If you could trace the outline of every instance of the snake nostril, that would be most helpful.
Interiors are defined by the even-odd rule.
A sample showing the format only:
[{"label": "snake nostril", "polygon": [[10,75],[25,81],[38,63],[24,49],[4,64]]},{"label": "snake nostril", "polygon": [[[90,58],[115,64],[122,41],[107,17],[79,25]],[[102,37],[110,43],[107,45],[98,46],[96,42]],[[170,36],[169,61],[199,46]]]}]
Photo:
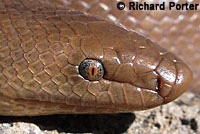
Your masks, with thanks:
[{"label": "snake nostril", "polygon": [[159,92],[161,87],[161,81],[159,77],[158,76],[157,81],[156,91]]},{"label": "snake nostril", "polygon": [[163,78],[158,77],[157,81],[157,85],[156,90],[161,97],[167,97],[171,91],[172,90],[172,86],[169,84],[165,83],[162,79]]}]

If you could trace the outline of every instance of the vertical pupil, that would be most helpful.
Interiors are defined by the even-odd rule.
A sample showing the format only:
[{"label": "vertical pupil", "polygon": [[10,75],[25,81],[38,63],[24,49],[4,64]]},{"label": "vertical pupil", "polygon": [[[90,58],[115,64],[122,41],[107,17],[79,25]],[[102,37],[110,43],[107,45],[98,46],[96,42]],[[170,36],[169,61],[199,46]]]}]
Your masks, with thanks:
[{"label": "vertical pupil", "polygon": [[94,75],[95,69],[93,66],[92,71],[92,75]]}]

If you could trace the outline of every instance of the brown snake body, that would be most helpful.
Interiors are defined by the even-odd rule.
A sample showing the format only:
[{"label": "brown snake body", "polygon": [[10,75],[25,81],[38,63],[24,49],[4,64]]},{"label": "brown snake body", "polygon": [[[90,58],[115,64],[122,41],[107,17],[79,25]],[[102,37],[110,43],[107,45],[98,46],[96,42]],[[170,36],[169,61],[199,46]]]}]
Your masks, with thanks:
[{"label": "brown snake body", "polygon": [[[111,113],[128,112],[136,110],[142,110],[155,107],[169,102],[175,99],[187,89],[192,80],[192,73],[185,63],[171,53],[162,48],[147,38],[133,31],[103,19],[70,9],[66,6],[56,5],[52,4],[47,1],[27,0],[20,0],[16,1],[6,0],[0,1],[0,103],[0,115],[13,115],[17,116],[26,115],[40,115],[55,114],[78,113]],[[101,61],[105,70],[105,74],[103,78],[97,81],[92,81],[86,80],[79,74],[78,67],[85,58],[89,58]]]}]

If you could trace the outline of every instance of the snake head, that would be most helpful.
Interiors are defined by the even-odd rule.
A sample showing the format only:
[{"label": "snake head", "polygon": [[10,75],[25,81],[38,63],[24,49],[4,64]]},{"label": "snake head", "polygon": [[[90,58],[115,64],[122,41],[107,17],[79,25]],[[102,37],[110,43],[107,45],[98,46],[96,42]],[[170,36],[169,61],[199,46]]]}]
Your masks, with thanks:
[{"label": "snake head", "polygon": [[[92,48],[93,53],[92,57],[87,51],[91,50],[88,46],[87,50],[83,48],[83,52],[89,57],[96,59],[100,59],[103,65],[105,74],[104,73],[103,79],[108,81],[111,83],[108,88],[108,93],[111,99],[113,104],[119,104],[127,106],[129,110],[138,110],[151,108],[160,105],[165,104],[172,101],[182,94],[189,86],[192,80],[192,73],[188,66],[180,59],[173,54],[167,51],[159,46],[155,43],[148,39],[132,31],[127,30],[108,23],[98,22],[88,24],[90,28],[96,39],[95,47]],[[102,33],[102,29],[105,29]]]}]

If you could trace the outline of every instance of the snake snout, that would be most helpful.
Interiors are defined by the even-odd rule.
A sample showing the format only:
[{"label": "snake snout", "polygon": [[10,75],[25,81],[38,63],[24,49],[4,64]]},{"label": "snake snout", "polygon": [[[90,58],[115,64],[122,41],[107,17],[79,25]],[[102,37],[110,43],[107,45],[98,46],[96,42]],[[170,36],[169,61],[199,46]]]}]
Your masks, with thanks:
[{"label": "snake snout", "polygon": [[180,63],[177,63],[176,66],[177,72],[175,84],[174,83],[173,87],[171,91],[165,99],[164,103],[168,103],[168,102],[172,101],[185,92],[191,83],[193,79],[192,71],[184,64]]},{"label": "snake snout", "polygon": [[170,53],[168,53],[168,54],[164,56],[156,70],[159,76],[158,79],[158,94],[164,98],[164,103],[167,103],[172,101],[184,93],[191,83],[192,79],[192,72],[188,66],[186,65],[179,59],[172,54]]}]

